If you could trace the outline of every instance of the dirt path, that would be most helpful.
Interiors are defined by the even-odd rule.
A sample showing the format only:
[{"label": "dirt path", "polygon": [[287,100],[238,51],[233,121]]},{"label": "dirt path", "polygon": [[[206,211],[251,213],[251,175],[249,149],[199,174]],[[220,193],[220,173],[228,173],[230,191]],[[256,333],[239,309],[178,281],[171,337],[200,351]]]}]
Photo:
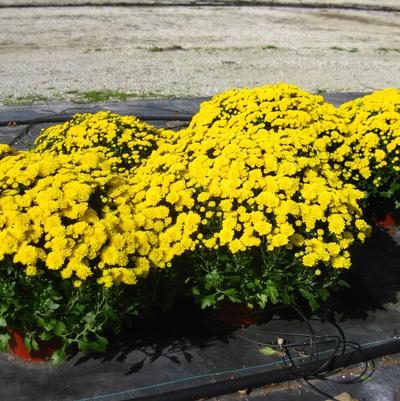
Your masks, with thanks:
[{"label": "dirt path", "polygon": [[254,86],[280,81],[291,82],[311,91],[367,91],[390,86],[400,87],[400,12],[388,12],[270,7],[133,7],[74,7],[68,8],[0,8],[0,100],[4,101],[25,97],[53,99],[59,98],[70,99],[85,91],[107,90],[157,96],[162,95],[189,96],[210,95],[230,87]]}]

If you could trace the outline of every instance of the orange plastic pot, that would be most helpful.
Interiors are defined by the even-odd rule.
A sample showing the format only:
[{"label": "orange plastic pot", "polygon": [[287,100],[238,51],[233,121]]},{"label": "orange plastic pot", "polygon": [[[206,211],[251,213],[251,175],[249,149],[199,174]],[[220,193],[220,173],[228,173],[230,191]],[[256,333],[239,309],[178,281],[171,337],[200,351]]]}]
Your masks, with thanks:
[{"label": "orange plastic pot", "polygon": [[387,213],[382,220],[375,220],[375,224],[378,226],[384,227],[387,228],[391,228],[400,224],[399,223],[395,218],[392,213]]},{"label": "orange plastic pot", "polygon": [[52,355],[55,351],[61,347],[60,340],[56,338],[49,341],[45,341],[38,339],[37,342],[40,350],[33,350],[29,351],[26,347],[24,343],[23,334],[18,330],[8,328],[11,338],[9,342],[9,349],[11,353],[20,358],[28,361],[35,362],[43,362],[50,359]]},{"label": "orange plastic pot", "polygon": [[227,302],[225,302],[220,309],[213,311],[207,313],[208,319],[215,321],[221,322],[228,325],[238,327],[242,327],[264,322],[270,319],[272,315],[271,311],[266,310],[256,307],[250,308],[244,304],[238,304]]}]

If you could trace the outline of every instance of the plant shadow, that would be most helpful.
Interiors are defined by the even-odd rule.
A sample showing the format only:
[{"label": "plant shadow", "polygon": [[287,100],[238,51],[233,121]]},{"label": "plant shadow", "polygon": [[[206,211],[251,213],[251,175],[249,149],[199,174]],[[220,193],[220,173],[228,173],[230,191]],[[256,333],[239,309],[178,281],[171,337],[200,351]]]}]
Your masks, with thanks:
[{"label": "plant shadow", "polygon": [[343,274],[343,278],[350,286],[342,289],[336,293],[326,302],[322,305],[320,314],[327,315],[334,312],[341,320],[352,319],[361,319],[365,320],[369,317],[369,312],[380,310],[385,311],[388,304],[395,304],[400,302],[399,293],[400,295],[400,248],[389,234],[388,230],[378,227],[374,227],[371,237],[367,239],[363,245],[355,249],[353,255],[353,265],[349,270]]},{"label": "plant shadow", "polygon": [[[184,363],[189,363],[203,350],[211,347],[217,342],[227,344],[235,328],[227,326],[220,330],[216,331],[207,324],[207,315],[194,304],[188,302],[178,305],[166,312],[160,312],[152,317],[144,319],[136,318],[129,320],[120,334],[108,333],[109,345],[104,353],[93,352],[83,355],[79,354],[71,355],[70,359],[74,361],[75,367],[91,360],[98,360],[102,362],[117,361],[130,367],[124,374],[128,375],[138,372],[147,365],[155,363],[160,363],[159,359],[163,358],[170,364],[180,365]],[[131,364],[132,359],[136,361]]]},{"label": "plant shadow", "polygon": [[[157,365],[163,365],[162,358],[170,366],[190,363],[203,351],[213,349],[216,343],[228,343],[237,336],[238,327],[213,323],[199,307],[186,300],[182,300],[177,306],[167,312],[156,312],[153,318],[141,319],[137,318],[130,321],[121,334],[117,335],[111,333],[107,336],[109,340],[108,350],[103,353],[76,354],[71,357],[75,367],[91,360],[105,362],[114,361],[125,365],[129,368],[124,375],[130,375],[157,361]],[[356,319],[367,320],[371,312],[386,310],[387,304],[400,302],[399,294],[400,290],[400,249],[385,229],[374,229],[373,233],[363,246],[354,250],[352,268],[342,276],[349,286],[344,288],[332,295],[330,299],[322,304],[320,309],[316,314],[307,309],[306,303],[299,303],[296,308],[276,306],[272,308],[269,322],[263,321],[258,327],[273,327],[290,330],[294,325],[301,331],[305,319],[317,316],[320,321],[341,322]],[[304,312],[303,317],[299,314],[299,310]]]}]

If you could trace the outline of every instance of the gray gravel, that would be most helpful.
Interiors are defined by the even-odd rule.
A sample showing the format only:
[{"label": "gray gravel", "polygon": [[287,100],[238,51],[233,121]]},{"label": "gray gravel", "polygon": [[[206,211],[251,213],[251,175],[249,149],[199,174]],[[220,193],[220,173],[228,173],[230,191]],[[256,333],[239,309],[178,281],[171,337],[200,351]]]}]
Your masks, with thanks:
[{"label": "gray gravel", "polygon": [[[108,89],[123,92],[135,93],[140,96],[208,96],[231,87],[251,87],[281,81],[290,82],[310,91],[369,91],[391,86],[400,87],[400,12],[388,12],[270,7],[111,7],[45,8],[0,8],[0,103],[23,97],[43,96],[48,99],[75,99],[78,92]],[[368,0],[362,2],[388,5],[394,1]],[[346,3],[339,0],[333,0],[328,3]]]}]

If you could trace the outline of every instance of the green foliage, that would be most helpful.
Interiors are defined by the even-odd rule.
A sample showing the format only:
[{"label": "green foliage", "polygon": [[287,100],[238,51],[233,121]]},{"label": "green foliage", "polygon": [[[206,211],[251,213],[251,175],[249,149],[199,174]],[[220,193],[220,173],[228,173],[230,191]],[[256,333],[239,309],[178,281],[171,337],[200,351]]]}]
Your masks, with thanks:
[{"label": "green foliage", "polygon": [[115,286],[107,288],[89,282],[76,289],[69,280],[60,280],[49,272],[37,277],[26,276],[24,269],[6,259],[0,263],[0,349],[5,352],[10,338],[6,327],[19,330],[24,333],[24,341],[28,350],[38,350],[38,340],[48,341],[56,338],[60,341],[61,348],[55,352],[52,358],[54,363],[61,363],[71,350],[102,352],[106,349],[108,341],[102,334],[106,329],[111,329],[115,332],[120,332],[125,316],[138,314],[138,301],[136,304],[134,296],[130,298],[125,296],[127,291],[124,286]]},{"label": "green foliage", "polygon": [[173,45],[171,46],[163,47],[155,46],[148,49],[151,52],[161,52],[168,51],[185,50],[179,45]]},{"label": "green foliage", "polygon": [[242,252],[232,253],[221,248],[217,252],[204,249],[196,255],[192,254],[187,254],[187,274],[186,283],[191,286],[192,294],[202,309],[209,308],[217,309],[224,302],[228,300],[234,303],[241,303],[253,306],[258,306],[263,309],[269,304],[295,304],[301,298],[305,299],[312,310],[318,309],[320,301],[325,301],[329,296],[331,291],[346,284],[343,280],[339,280],[340,270],[336,269],[326,269],[322,272],[318,269],[302,267],[301,260],[291,260],[283,250],[276,250],[272,252],[264,251],[262,246]]},{"label": "green foliage", "polygon": [[37,103],[44,103],[48,102],[48,98],[41,95],[33,94],[30,95],[14,97],[10,97],[12,96],[7,97],[3,100],[3,104],[7,106],[12,106],[16,105],[20,106],[25,105],[31,105]]},{"label": "green foliage", "polygon": [[400,53],[400,48],[391,48],[381,47],[375,50],[377,50],[377,51],[385,53],[391,52]]},{"label": "green foliage", "polygon": [[346,52],[355,53],[359,51],[360,50],[356,48],[346,49],[341,47],[335,46],[331,46],[330,48],[331,50],[342,51]]},{"label": "green foliage", "polygon": [[101,102],[111,100],[115,100],[124,101],[130,98],[138,97],[136,93],[128,93],[110,90],[92,90],[94,91],[83,92],[80,94],[82,98],[85,102]]}]

